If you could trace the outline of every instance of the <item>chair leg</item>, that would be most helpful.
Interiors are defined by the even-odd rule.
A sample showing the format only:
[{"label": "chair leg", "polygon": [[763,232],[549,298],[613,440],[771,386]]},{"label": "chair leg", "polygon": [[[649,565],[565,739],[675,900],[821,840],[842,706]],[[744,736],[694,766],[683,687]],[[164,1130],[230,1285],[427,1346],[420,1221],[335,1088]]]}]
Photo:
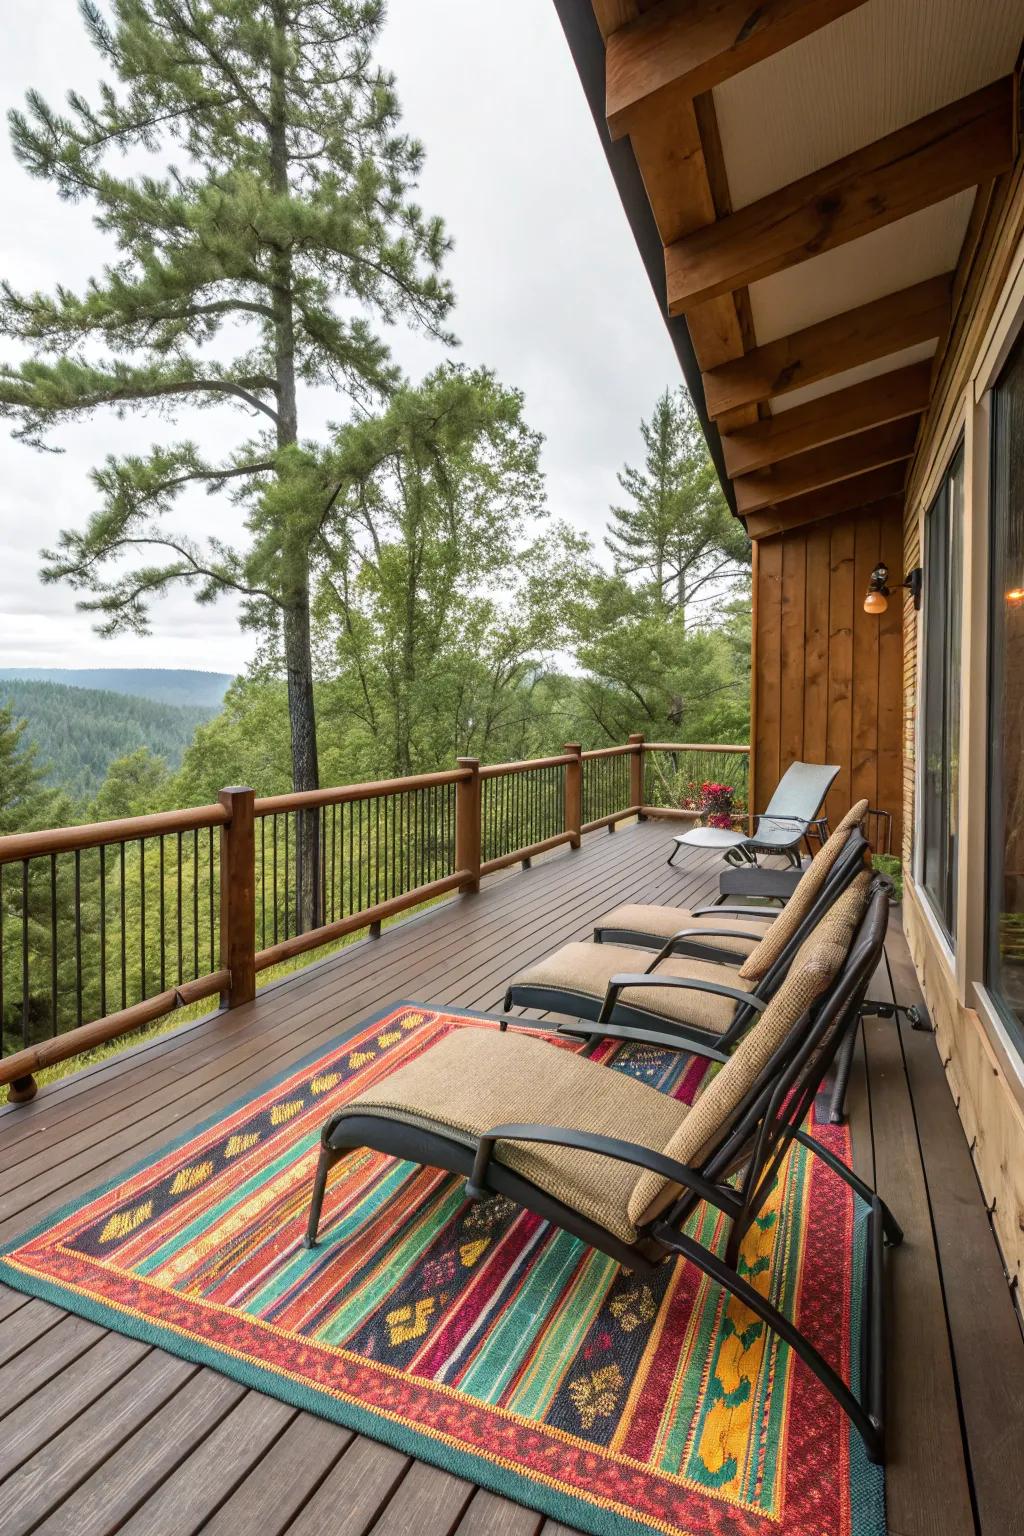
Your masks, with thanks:
[{"label": "chair leg", "polygon": [[338,1155],[326,1146],[322,1146],[315,1177],[306,1234],[303,1241],[304,1248],[311,1249],[316,1246],[319,1225],[328,1174]]},{"label": "chair leg", "polygon": [[836,1125],[844,1123],[846,1119],[846,1097],[856,1044],[856,1033],[851,1029],[835,1058],[835,1074],[829,1109],[829,1123]]},{"label": "chair leg", "polygon": [[[683,1256],[731,1293],[783,1339],[805,1363],[840,1406],[863,1439],[869,1458],[877,1464],[884,1460],[884,1437],[878,1386],[873,1374],[867,1385],[866,1397],[874,1411],[868,1411],[838,1374],[795,1325],[721,1258],[689,1236],[662,1223],[655,1226],[654,1235],[666,1248]],[[872,1362],[877,1360],[882,1318],[876,1312],[870,1319],[872,1334]],[[877,1294],[871,1297],[874,1312],[878,1301]]]},{"label": "chair leg", "polygon": [[899,1246],[903,1239],[903,1232],[888,1206],[867,1183],[863,1180],[846,1164],[804,1131],[797,1129],[793,1138],[810,1151],[843,1180],[867,1203],[873,1205],[877,1202],[880,1208],[886,1246]]},{"label": "chair leg", "polygon": [[671,866],[673,863],[681,845],[674,840],[672,852],[667,860],[667,864]]}]

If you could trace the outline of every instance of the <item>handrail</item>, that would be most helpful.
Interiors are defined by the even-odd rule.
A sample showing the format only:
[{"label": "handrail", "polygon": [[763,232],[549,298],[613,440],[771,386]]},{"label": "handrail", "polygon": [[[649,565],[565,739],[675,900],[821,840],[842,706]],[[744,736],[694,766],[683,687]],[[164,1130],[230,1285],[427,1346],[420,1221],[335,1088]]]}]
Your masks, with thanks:
[{"label": "handrail", "polygon": [[11,834],[0,838],[0,865],[52,854],[71,852],[108,844],[119,844],[146,838],[225,825],[230,819],[230,812],[221,803],[196,808],[176,810],[77,826]]},{"label": "handrail", "polygon": [[415,792],[420,789],[464,782],[470,777],[471,770],[458,768],[381,781],[369,782],[309,791],[291,792],[273,796],[256,798],[254,802],[254,815],[262,816],[378,798],[396,794]]},{"label": "handrail", "polygon": [[515,762],[499,764],[481,765],[479,775],[481,779],[490,779],[547,768],[568,765],[576,760],[576,754],[565,753],[538,759],[531,759]]},{"label": "handrail", "polygon": [[741,753],[749,754],[751,750],[750,744],[681,744],[653,742],[644,742],[644,751],[687,752],[697,752],[718,754]]},{"label": "handrail", "polygon": [[626,743],[582,751],[577,743],[544,758],[488,765],[463,757],[449,770],[256,798],[249,788],[224,789],[216,804],[0,837],[0,946],[0,1018],[9,1022],[0,1074],[14,1102],[26,1101],[37,1091],[33,1073],[218,994],[223,1008],[236,1008],[253,1000],[258,973],[363,930],[375,937],[385,920],[455,892],[470,895],[483,876],[562,847],[579,848],[582,835],[637,816],[674,814],[671,809],[647,805],[644,793],[644,752],[750,754],[747,746],[649,743],[637,733]]},{"label": "handrail", "polygon": [[584,760],[594,760],[618,756],[625,756],[635,752],[637,748],[631,745],[618,745],[599,749],[591,749],[583,751],[581,755]]}]

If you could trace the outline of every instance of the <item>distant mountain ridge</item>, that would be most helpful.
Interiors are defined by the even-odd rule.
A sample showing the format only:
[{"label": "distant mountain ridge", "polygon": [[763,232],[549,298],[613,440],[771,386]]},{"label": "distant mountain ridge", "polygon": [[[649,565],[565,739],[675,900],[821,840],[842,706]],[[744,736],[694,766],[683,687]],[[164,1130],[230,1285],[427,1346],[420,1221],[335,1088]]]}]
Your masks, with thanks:
[{"label": "distant mountain ridge", "polygon": [[200,670],[144,668],[134,669],[112,668],[77,669],[0,666],[0,680],[47,682],[78,689],[94,689],[114,694],[131,695],[165,704],[199,707],[208,710],[218,710],[234,675]]},{"label": "distant mountain ridge", "polygon": [[[214,717],[220,705],[219,694],[211,704],[177,703],[131,693],[71,686],[40,677],[0,676],[0,707],[10,707],[16,720],[27,720],[27,737],[37,748],[39,764],[47,770],[47,781],[79,801],[90,799],[97,793],[112,762],[143,747],[165,760],[171,770],[176,769],[198,726]],[[211,677],[207,674],[178,674],[178,676]],[[142,673],[122,675],[141,677]]]}]

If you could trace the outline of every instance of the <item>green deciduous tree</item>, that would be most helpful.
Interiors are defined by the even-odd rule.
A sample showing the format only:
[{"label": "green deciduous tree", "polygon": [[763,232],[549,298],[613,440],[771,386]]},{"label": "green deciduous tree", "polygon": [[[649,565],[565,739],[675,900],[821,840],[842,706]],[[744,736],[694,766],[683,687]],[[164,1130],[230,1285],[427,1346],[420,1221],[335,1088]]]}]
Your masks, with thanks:
[{"label": "green deciduous tree", "polygon": [[[43,574],[81,590],[105,633],[146,630],[149,600],[176,584],[188,586],[202,603],[230,590],[242,596],[246,620],[279,630],[287,676],[293,787],[316,787],[318,770],[310,648],[310,565],[338,491],[324,448],[300,434],[301,387],[323,386],[355,396],[380,395],[397,382],[386,350],[370,322],[403,319],[439,335],[453,297],[438,273],[447,244],[441,223],[425,217],[410,196],[422,161],[420,146],[400,132],[394,84],[372,64],[371,51],[383,18],[380,0],[112,0],[109,16],[92,0],[82,0],[81,15],[110,76],[93,102],[73,91],[63,112],[31,92],[24,111],[10,114],[15,155],[31,174],[51,182],[62,197],[89,202],[117,257],[80,295],[60,286],[52,295],[3,289],[0,330],[32,350],[29,360],[0,369],[0,408],[27,442],[40,445],[51,428],[106,408],[174,414],[184,407],[227,407],[249,423],[246,439],[213,456],[188,439],[160,443],[143,455],[111,455],[93,475],[100,506],[83,529],[65,531]],[[170,525],[178,499],[197,486],[240,507],[209,539],[197,540]],[[230,527],[241,522],[246,535],[233,541]]]},{"label": "green deciduous tree", "polygon": [[403,774],[449,761],[456,750],[491,756],[504,744],[530,739],[528,696],[543,670],[542,655],[558,643],[564,606],[561,596],[580,546],[561,526],[537,537],[530,526],[544,509],[538,436],[524,423],[521,394],[501,386],[489,372],[444,366],[415,387],[402,388],[381,416],[347,427],[339,437],[333,469],[344,486],[324,538],[331,549],[321,589],[320,615],[335,644],[327,669],[338,676],[326,692],[340,729],[358,720],[362,744],[359,762],[364,771]]}]

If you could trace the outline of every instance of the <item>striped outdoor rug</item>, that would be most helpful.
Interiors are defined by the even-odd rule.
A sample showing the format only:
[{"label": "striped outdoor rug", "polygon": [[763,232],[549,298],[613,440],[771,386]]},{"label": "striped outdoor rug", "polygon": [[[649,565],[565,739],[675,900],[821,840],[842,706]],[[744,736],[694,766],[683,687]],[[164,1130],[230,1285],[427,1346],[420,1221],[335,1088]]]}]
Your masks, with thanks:
[{"label": "striped outdoor rug", "polygon": [[[393,1007],[118,1182],[76,1203],[10,1249],[0,1264],[3,1281],[372,1436],[596,1536],[654,1531],[680,1536],[883,1536],[883,1484],[834,1402],[790,1352],[737,1302],[683,1262],[641,1279],[502,1197],[469,1204],[459,1178],[358,1150],[334,1167],[317,1251],[300,1246],[322,1123],[333,1107],[454,1029],[496,1027],[487,1020],[405,1004]],[[862,1224],[846,1186],[797,1146],[782,1170],[773,1197],[744,1243],[743,1265],[847,1376],[857,1370]],[[689,1101],[699,1085],[704,1066],[655,1047],[606,1047],[607,1063]],[[847,1156],[847,1132],[821,1125],[816,1133]],[[713,1214],[693,1218],[707,1243],[719,1236]]]}]

